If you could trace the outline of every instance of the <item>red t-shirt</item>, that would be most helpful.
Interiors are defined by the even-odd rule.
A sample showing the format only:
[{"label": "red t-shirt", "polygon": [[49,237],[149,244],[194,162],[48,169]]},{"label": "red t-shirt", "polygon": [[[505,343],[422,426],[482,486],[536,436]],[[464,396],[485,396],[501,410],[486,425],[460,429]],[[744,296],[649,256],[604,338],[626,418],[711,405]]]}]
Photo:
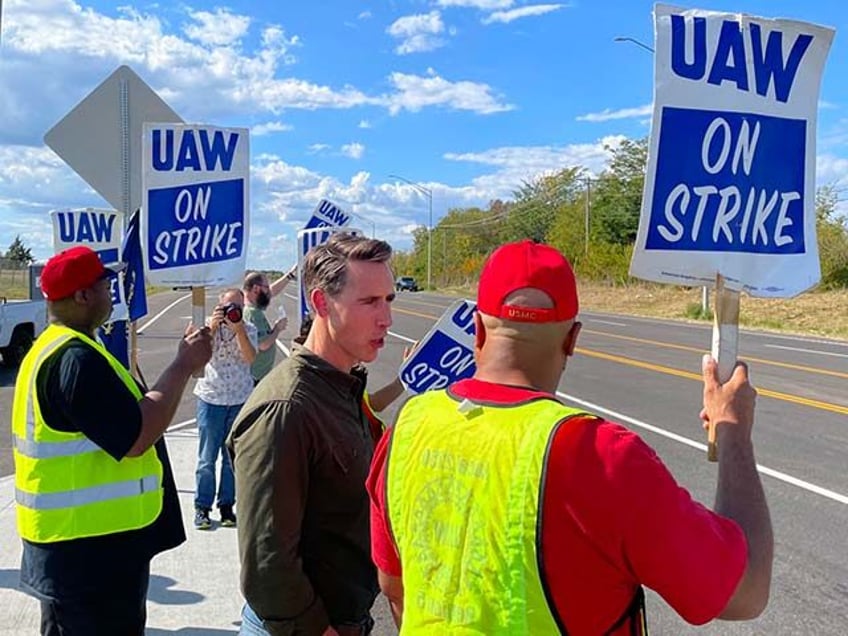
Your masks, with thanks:
[{"label": "red t-shirt", "polygon": [[[742,530],[734,521],[720,516],[693,500],[688,492],[679,486],[653,450],[630,430],[610,422],[585,418],[563,424],[555,434],[551,447],[544,486],[541,535],[543,574],[559,617],[571,634],[604,634],[626,610],[640,584],[655,590],[688,622],[700,625],[718,616],[726,606],[745,571],[748,547]],[[372,558],[379,569],[392,576],[401,576],[402,567],[388,529],[385,500],[385,466],[391,432],[389,428],[377,446],[366,486],[371,498]],[[508,405],[547,394],[469,379],[454,384],[450,392],[461,398]],[[630,633],[625,623],[619,633]]]}]

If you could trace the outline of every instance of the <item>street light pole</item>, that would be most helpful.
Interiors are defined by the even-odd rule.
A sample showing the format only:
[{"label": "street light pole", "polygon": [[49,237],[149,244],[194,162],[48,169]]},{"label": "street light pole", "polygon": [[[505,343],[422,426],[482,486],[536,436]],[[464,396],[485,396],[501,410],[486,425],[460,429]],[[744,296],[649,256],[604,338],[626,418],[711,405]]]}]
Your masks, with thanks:
[{"label": "street light pole", "polygon": [[590,225],[590,221],[589,217],[590,213],[590,198],[591,178],[587,176],[585,182],[586,187],[585,194],[585,199],[584,232],[585,230],[584,240],[585,256],[589,256]]},{"label": "street light pole", "polygon": [[418,183],[399,175],[394,174],[390,174],[389,177],[401,180],[411,186],[419,192],[426,195],[428,199],[428,221],[427,232],[428,236],[427,249],[427,290],[432,289],[432,240],[433,218],[433,203],[432,190]]},{"label": "street light pole", "polygon": [[655,52],[654,48],[634,38],[627,36],[617,36],[613,38],[613,41],[618,42],[630,42],[652,53]]},{"label": "street light pole", "polygon": [[358,213],[351,210],[351,214],[356,217],[371,224],[372,230],[371,238],[376,238],[376,226],[375,221]]}]

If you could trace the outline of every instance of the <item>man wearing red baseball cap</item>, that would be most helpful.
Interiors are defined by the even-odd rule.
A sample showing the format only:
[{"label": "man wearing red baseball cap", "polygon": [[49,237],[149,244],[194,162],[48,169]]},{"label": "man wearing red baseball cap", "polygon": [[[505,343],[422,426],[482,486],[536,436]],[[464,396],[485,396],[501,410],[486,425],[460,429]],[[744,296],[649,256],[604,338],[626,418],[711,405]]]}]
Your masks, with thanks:
[{"label": "man wearing red baseball cap", "polygon": [[568,358],[573,355],[580,328],[576,280],[568,260],[553,247],[526,240],[498,247],[485,263],[479,281],[475,340],[476,371],[473,377],[410,399],[377,447],[367,485],[371,501],[372,554],[382,587],[403,634],[458,633],[528,635],[565,633],[630,635],[646,633],[643,584],[659,592],[687,621],[698,624],[717,618],[752,618],[762,611],[768,600],[773,547],[769,515],[752,452],[750,439],[755,394],[742,363],[728,382],[719,386],[715,361],[704,360],[704,418],[715,421],[723,432],[719,472],[735,478],[718,480],[716,513],[695,502],[675,481],[653,451],[635,434],[619,425],[562,404],[555,395]]},{"label": "man wearing red baseball cap", "polygon": [[188,326],[175,358],[152,389],[147,392],[95,338],[96,329],[108,319],[112,308],[110,279],[119,268],[105,268],[96,253],[87,247],[74,247],[53,256],[45,266],[40,279],[50,321],[21,364],[16,382],[12,416],[18,530],[23,542],[21,587],[42,602],[42,634],[144,634],[150,561],[155,554],[179,545],[185,538],[174,481],[162,435],[170,423],[191,373],[204,367],[212,352],[209,331]]}]

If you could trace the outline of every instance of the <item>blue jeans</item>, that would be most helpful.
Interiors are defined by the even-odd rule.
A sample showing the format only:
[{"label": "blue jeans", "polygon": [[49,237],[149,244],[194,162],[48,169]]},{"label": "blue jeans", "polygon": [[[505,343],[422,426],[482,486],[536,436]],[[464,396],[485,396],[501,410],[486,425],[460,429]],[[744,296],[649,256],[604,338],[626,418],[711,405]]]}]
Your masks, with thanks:
[{"label": "blue jeans", "polygon": [[262,620],[250,607],[246,602],[242,610],[242,621],[238,636],[270,636],[270,634],[265,628]]},{"label": "blue jeans", "polygon": [[[270,636],[270,632],[265,628],[262,620],[246,602],[242,610],[242,621],[238,636]],[[374,622],[369,613],[362,620],[356,623],[345,623],[345,627],[355,627],[362,636],[368,636],[371,632],[374,626]]]},{"label": "blue jeans", "polygon": [[219,454],[221,455],[221,464],[219,485],[217,491],[217,506],[232,506],[235,502],[235,484],[232,463],[224,444],[234,421],[242,405],[212,405],[198,398],[197,403],[197,423],[199,434],[198,459],[196,471],[196,485],[195,508],[211,509],[216,493],[215,467]]}]

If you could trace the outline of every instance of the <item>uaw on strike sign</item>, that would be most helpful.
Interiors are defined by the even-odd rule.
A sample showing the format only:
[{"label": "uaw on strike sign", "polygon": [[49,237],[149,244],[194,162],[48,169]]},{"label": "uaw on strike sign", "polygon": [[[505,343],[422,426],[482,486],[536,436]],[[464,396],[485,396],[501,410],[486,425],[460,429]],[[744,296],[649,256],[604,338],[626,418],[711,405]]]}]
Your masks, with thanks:
[{"label": "uaw on strike sign", "polygon": [[[309,250],[328,241],[331,233],[343,230],[352,234],[361,234],[359,230],[348,228],[351,219],[351,215],[347,213],[339,206],[327,199],[321,199],[303,229],[298,232],[298,272],[302,271],[303,261]],[[299,315],[302,323],[309,313],[309,308],[305,293],[302,276],[299,276]]]},{"label": "uaw on strike sign", "polygon": [[472,376],[476,369],[474,355],[475,321],[476,304],[467,300],[458,300],[448,308],[425,336],[419,341],[411,355],[403,363],[398,374],[404,387],[414,393],[443,389],[457,381]]},{"label": "uaw on strike sign", "polygon": [[717,272],[724,276],[728,288],[758,296],[791,297],[809,288],[821,279],[815,228],[815,138],[820,79],[833,36],[831,29],[803,23],[656,5],[655,12],[656,43],[654,112],[642,213],[631,269],[633,276],[661,282],[688,285],[714,284]]},{"label": "uaw on strike sign", "polygon": [[[83,209],[54,210],[50,212],[53,226],[53,242],[54,254],[75,246],[84,245],[97,252],[102,263],[107,266],[117,263],[123,259],[120,252],[123,236],[123,215],[115,210],[87,208]],[[108,322],[126,320],[128,316],[121,280],[122,275],[111,279],[111,285],[113,309]]]},{"label": "uaw on strike sign", "polygon": [[193,287],[223,285],[241,281],[245,268],[249,218],[248,209],[249,175],[249,134],[247,129],[175,124],[145,123],[143,133],[143,195],[142,239],[147,277],[150,283],[178,287]]}]

